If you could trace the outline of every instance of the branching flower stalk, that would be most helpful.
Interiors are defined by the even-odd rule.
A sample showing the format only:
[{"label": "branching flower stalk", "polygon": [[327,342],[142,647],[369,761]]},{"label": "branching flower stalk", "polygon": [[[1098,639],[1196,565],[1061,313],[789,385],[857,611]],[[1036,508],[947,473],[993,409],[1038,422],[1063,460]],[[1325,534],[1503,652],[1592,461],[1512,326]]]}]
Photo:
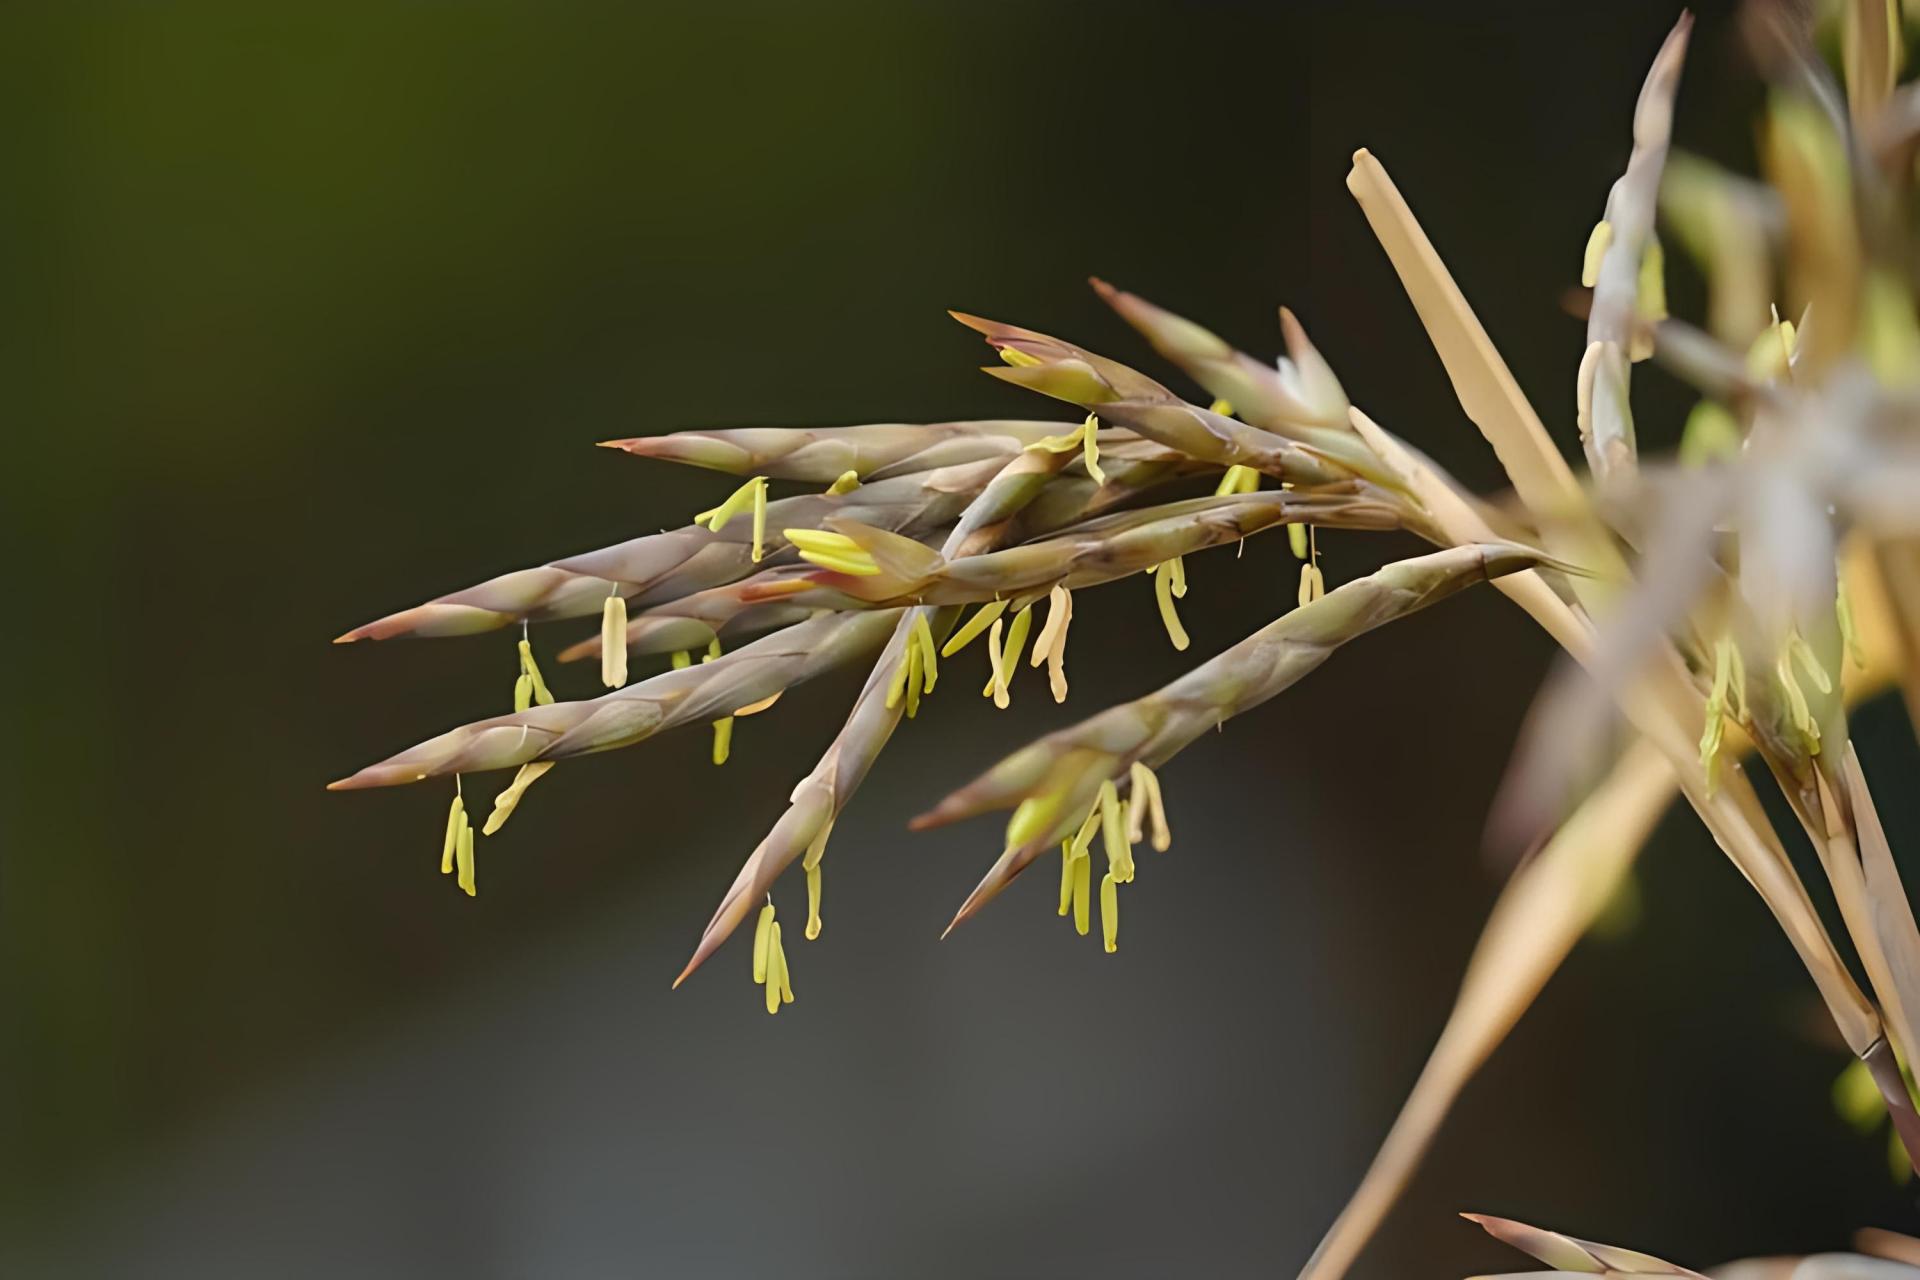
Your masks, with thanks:
[{"label": "branching flower stalk", "polygon": [[[1344,1275],[1409,1177],[1455,1098],[1603,909],[1662,810],[1679,794],[1778,921],[1855,1060],[1844,1094],[1850,1113],[1881,1107],[1909,1164],[1920,1154],[1920,1118],[1907,1082],[1920,1049],[1920,935],[1846,717],[1848,706],[1893,681],[1920,714],[1920,314],[1916,310],[1913,158],[1920,152],[1920,85],[1898,85],[1903,34],[1891,5],[1855,0],[1827,6],[1840,38],[1824,46],[1797,10],[1755,1],[1776,85],[1762,135],[1760,180],[1735,176],[1671,146],[1691,23],[1684,15],[1659,49],[1631,117],[1632,151],[1572,269],[1590,290],[1584,349],[1558,434],[1536,412],[1378,158],[1358,151],[1347,183],[1418,313],[1461,404],[1506,471],[1514,502],[1482,502],[1358,406],[1291,310],[1278,313],[1285,354],[1272,363],[1241,353],[1205,328],[1099,279],[1095,292],[1202,393],[1194,401],[1120,362],[1042,332],[954,312],[994,353],[989,375],[1070,407],[1064,419],[704,430],[607,442],[625,453],[728,473],[741,483],[685,526],[500,576],[356,628],[340,639],[473,634],[522,624],[512,710],[455,728],[332,784],[345,790],[455,776],[441,867],[475,894],[477,856],[464,775],[515,768],[477,836],[489,841],[558,760],[637,743],[683,724],[712,724],[715,763],[726,760],[738,717],[772,713],[784,690],[844,665],[873,661],[843,727],[730,883],[675,986],[754,918],[752,971],[771,1014],[794,998],[776,890],[796,861],[807,892],[806,940],[822,936],[823,858],[831,832],[903,718],[917,718],[971,647],[987,664],[962,683],[1007,708],[1023,663],[1065,701],[1074,594],[1142,573],[1170,645],[1186,651],[1187,559],[1283,527],[1302,565],[1297,591],[1276,591],[1276,619],[1168,684],[1031,743],[932,807],[916,827],[1011,810],[1000,853],[952,922],[980,911],[1038,858],[1060,850],[1058,913],[1117,950],[1121,891],[1137,878],[1136,845],[1172,839],[1158,769],[1213,728],[1282,694],[1347,642],[1484,580],[1516,603],[1567,655],[1531,713],[1489,827],[1502,845],[1538,850],[1515,870],[1476,948],[1444,1032],[1370,1170],[1301,1274]],[[1657,359],[1700,393],[1674,459],[1643,457],[1631,402],[1634,365]],[[1565,1273],[1694,1276],[1659,1259],[1486,1217],[1475,1221]],[[597,616],[602,626],[558,655],[600,661],[603,695],[557,702],[542,678],[527,624]],[[1317,556],[1319,529],[1411,531],[1435,550],[1329,584]],[[1748,777],[1748,760],[1765,766],[1817,853],[1841,932],[1831,935]],[[1667,315],[1668,244],[1708,285],[1704,327]],[[1813,51],[1838,46],[1840,79]],[[1585,475],[1561,454],[1578,436]]]}]

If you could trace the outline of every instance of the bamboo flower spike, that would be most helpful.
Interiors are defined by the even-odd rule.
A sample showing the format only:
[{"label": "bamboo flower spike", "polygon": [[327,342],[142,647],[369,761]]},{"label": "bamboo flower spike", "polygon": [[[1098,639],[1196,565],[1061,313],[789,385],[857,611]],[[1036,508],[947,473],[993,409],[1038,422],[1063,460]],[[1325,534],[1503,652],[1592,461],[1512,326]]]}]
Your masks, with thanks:
[{"label": "bamboo flower spike", "polygon": [[[1291,312],[1280,310],[1283,358],[1246,356],[1203,327],[1096,280],[1099,296],[1211,399],[1193,403],[1131,367],[1041,332],[954,313],[997,353],[990,375],[1073,406],[1072,419],[683,432],[614,446],[746,479],[692,525],[508,573],[356,628],[339,639],[474,634],[521,623],[512,711],[441,733],[332,785],[346,790],[454,775],[440,868],[474,896],[476,831],[463,797],[465,773],[512,768],[483,829],[492,836],[556,760],[631,745],[682,725],[712,724],[714,762],[727,759],[734,719],[770,708],[787,689],[851,662],[872,662],[843,726],[729,884],[676,986],[756,914],[752,963],[770,1014],[794,998],[772,886],[798,860],[806,879],[806,938],[819,937],[824,847],[892,734],[936,685],[939,663],[983,636],[990,670],[982,693],[1002,709],[1023,658],[1066,698],[1065,651],[1075,592],[1146,572],[1169,640],[1189,647],[1178,615],[1187,557],[1283,525],[1301,565],[1297,607],[1161,688],[1032,742],[944,800],[915,827],[1010,809],[1000,853],[953,919],[972,916],[1037,858],[1060,846],[1059,914],[1116,951],[1121,890],[1136,879],[1135,846],[1171,844],[1156,766],[1306,677],[1348,641],[1484,579],[1522,607],[1588,676],[1548,682],[1491,827],[1547,837],[1500,894],[1438,1043],[1358,1189],[1302,1272],[1303,1280],[1343,1276],[1406,1182],[1457,1096],[1597,916],[1672,795],[1681,795],[1778,922],[1853,1057],[1839,1096],[1854,1121],[1884,1113],[1903,1168],[1920,1159],[1920,1116],[1905,1070],[1920,1058],[1920,932],[1848,728],[1847,706],[1894,677],[1920,721],[1920,444],[1912,430],[1920,372],[1920,298],[1907,270],[1920,246],[1898,207],[1920,145],[1920,85],[1896,86],[1904,50],[1894,5],[1861,0],[1836,9],[1845,99],[1786,7],[1768,17],[1787,78],[1768,100],[1760,182],[1667,151],[1690,18],[1666,36],[1632,112],[1632,152],[1579,263],[1592,296],[1572,399],[1590,476],[1577,479],[1381,162],[1360,150],[1347,182],[1420,317],[1467,417],[1494,449],[1516,502],[1485,504],[1358,408]],[[1641,461],[1630,399],[1633,365],[1652,355],[1696,392],[1676,468]],[[1496,1219],[1474,1220],[1565,1273],[1694,1276],[1658,1259]],[[1439,548],[1327,590],[1316,550],[1318,527],[1410,531]],[[607,694],[557,703],[535,660],[526,624],[597,614],[602,627],[560,658],[598,658]],[[1844,939],[1831,933],[1743,763],[1762,763],[1815,850]],[[1706,278],[1706,327],[1669,316],[1657,213]],[[1574,806],[1572,751],[1616,713],[1632,734],[1603,781]],[[631,655],[669,654],[671,667],[628,684]],[[804,482],[817,491],[769,502],[768,480]],[[1163,501],[1157,490],[1177,482],[1213,496]],[[1096,886],[1090,863],[1096,833],[1107,864]]]}]

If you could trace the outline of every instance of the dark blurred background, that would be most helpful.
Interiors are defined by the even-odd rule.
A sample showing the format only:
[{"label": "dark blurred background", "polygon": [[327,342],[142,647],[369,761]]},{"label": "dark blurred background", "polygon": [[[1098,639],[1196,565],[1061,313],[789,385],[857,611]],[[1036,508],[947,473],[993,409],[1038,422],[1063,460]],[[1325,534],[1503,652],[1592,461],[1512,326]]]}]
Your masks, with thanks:
[{"label": "dark blurred background", "polygon": [[[996,851],[995,823],[908,837],[904,820],[1029,736],[1150,688],[1288,606],[1294,570],[1278,537],[1194,565],[1188,658],[1165,645],[1145,586],[1115,585],[1081,601],[1067,708],[1027,690],[1010,715],[945,691],[897,738],[831,844],[823,938],[791,948],[799,1003],[769,1020],[737,944],[672,995],[667,990],[713,904],[844,714],[856,674],[809,686],[740,728],[724,770],[691,733],[558,769],[484,855],[474,902],[436,874],[444,788],[327,795],[323,782],[451,724],[498,711],[513,679],[513,636],[331,648],[347,626],[501,571],[683,522],[734,482],[592,449],[597,439],[686,428],[1055,414],[973,371],[987,354],[943,309],[1006,317],[1157,367],[1083,286],[1094,271],[1270,354],[1275,303],[1294,306],[1359,403],[1480,488],[1497,477],[1342,181],[1354,147],[1386,162],[1544,415],[1568,443],[1580,331],[1561,300],[1628,143],[1631,106],[1672,4],[276,4],[14,4],[0,18],[0,337],[8,657],[0,827],[0,1273],[39,1276],[1291,1276],[1354,1185],[1437,1032],[1498,880],[1479,850],[1484,811],[1550,649],[1497,595],[1475,592],[1364,642],[1166,770],[1176,847],[1144,863],[1117,956],[1064,929],[1038,876],[943,944],[937,932]],[[1639,922],[1619,941],[1584,943],[1463,1102],[1358,1275],[1446,1276],[1519,1265],[1451,1214],[1485,1209],[1698,1262],[1842,1244],[1855,1226],[1916,1224],[1878,1143],[1842,1128],[1827,1093],[1845,1058],[1809,1032],[1808,985],[1761,906],[1688,815],[1672,814],[1641,866]],[[1747,163],[1754,88],[1721,5],[1705,6],[1681,102],[1684,144]],[[1903,713],[1884,702],[1861,715],[1862,748],[1883,774],[1918,764]],[[1323,539],[1335,580],[1413,547],[1347,534]],[[1686,398],[1648,374],[1642,432],[1670,440]],[[1920,834],[1920,797],[1887,788],[1895,829]],[[592,673],[548,661],[562,697],[592,692]],[[547,655],[591,623],[535,633]]]}]

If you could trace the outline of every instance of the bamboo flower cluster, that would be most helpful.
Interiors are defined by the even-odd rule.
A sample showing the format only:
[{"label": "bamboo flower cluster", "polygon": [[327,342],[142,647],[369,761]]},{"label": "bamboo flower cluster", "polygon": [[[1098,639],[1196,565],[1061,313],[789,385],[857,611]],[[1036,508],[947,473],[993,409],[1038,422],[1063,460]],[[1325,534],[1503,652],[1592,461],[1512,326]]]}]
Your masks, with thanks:
[{"label": "bamboo flower cluster", "polygon": [[[954,312],[993,352],[987,374],[1067,406],[1066,418],[691,431],[608,442],[628,454],[732,474],[740,487],[685,526],[495,577],[356,628],[340,640],[521,630],[512,709],[425,740],[332,785],[343,790],[454,777],[441,866],[476,893],[475,836],[465,810],[466,774],[515,768],[479,835],[494,838],[534,781],[560,761],[707,722],[722,764],[738,718],[769,710],[786,690],[843,665],[870,664],[844,725],[734,877],[675,986],[754,916],[752,971],[771,1014],[794,998],[773,892],[782,873],[801,862],[810,942],[821,937],[822,861],[832,830],[902,719],[918,716],[975,641],[986,658],[982,696],[1008,708],[1023,658],[1064,702],[1074,594],[1145,573],[1170,644],[1185,651],[1186,560],[1283,527],[1302,566],[1290,609],[1167,685],[1030,743],[928,808],[916,828],[1010,810],[998,855],[947,928],[979,912],[1041,855],[1060,849],[1059,914],[1118,948],[1120,890],[1136,880],[1135,846],[1172,840],[1158,771],[1208,731],[1285,693],[1349,641],[1486,581],[1546,630],[1568,660],[1542,691],[1494,810],[1495,839],[1537,850],[1516,870],[1482,935],[1443,1035],[1365,1180],[1301,1274],[1343,1275],[1402,1188],[1452,1102],[1621,883],[1656,817],[1678,792],[1779,922],[1853,1056],[1843,1096],[1852,1117],[1887,1115],[1903,1166],[1920,1154],[1920,1121],[1906,1077],[1920,1051],[1920,937],[1846,719],[1849,704],[1895,680],[1920,720],[1920,330],[1913,158],[1920,152],[1920,86],[1898,86],[1904,31],[1891,3],[1837,3],[1839,79],[1797,10],[1762,5],[1757,29],[1775,78],[1755,181],[1672,149],[1671,134],[1691,26],[1684,16],[1660,48],[1632,115],[1632,153],[1570,271],[1589,289],[1584,353],[1567,401],[1587,470],[1572,470],[1379,160],[1360,150],[1347,182],[1428,332],[1465,412],[1505,467],[1514,501],[1496,506],[1470,495],[1413,446],[1361,410],[1291,310],[1279,311],[1283,356],[1270,363],[1238,351],[1203,327],[1098,279],[1094,290],[1201,394],[1193,400],[1127,365],[1043,332]],[[1630,393],[1637,364],[1659,360],[1699,392],[1676,458],[1643,457]],[[1474,1219],[1564,1273],[1690,1275],[1660,1260],[1494,1219]],[[559,650],[560,661],[598,659],[605,694],[557,702],[541,677],[529,626],[599,613],[601,631]],[[1331,584],[1318,560],[1318,530],[1411,532],[1434,549]],[[1817,853],[1842,930],[1831,934],[1748,777],[1755,760],[1776,780]],[[1664,232],[1708,287],[1704,326],[1668,315]]]}]

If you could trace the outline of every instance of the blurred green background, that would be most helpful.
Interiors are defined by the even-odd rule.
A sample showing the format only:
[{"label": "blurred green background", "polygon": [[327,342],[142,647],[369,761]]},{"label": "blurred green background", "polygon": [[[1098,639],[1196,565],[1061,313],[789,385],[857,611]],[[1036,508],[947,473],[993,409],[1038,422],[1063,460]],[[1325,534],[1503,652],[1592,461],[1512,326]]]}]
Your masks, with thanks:
[{"label": "blurred green background", "polygon": [[[724,770],[695,734],[570,764],[542,784],[485,856],[474,902],[435,873],[443,789],[327,795],[323,782],[507,699],[514,637],[329,647],[347,626],[501,571],[683,522],[733,483],[593,449],[596,439],[696,427],[1053,414],[973,371],[987,353],[943,314],[953,306],[1038,327],[1157,368],[1083,286],[1093,271],[1271,353],[1275,303],[1294,306],[1359,403],[1479,487],[1496,476],[1342,182],[1356,145],[1387,163],[1543,413],[1568,442],[1580,329],[1561,307],[1587,233],[1627,153],[1630,107],[1670,4],[780,4],[17,4],[0,14],[0,369],[10,450],[0,467],[11,611],[0,834],[0,1271],[29,1276],[1124,1276],[1292,1274],[1353,1186],[1430,1045],[1498,880],[1479,850],[1485,809],[1549,649],[1492,593],[1475,593],[1354,646],[1294,693],[1184,755],[1165,776],[1177,845],[1143,865],[1118,956],[1070,935],[1034,879],[942,945],[937,932],[997,849],[992,823],[908,838],[904,820],[1029,736],[1155,685],[1288,606],[1295,582],[1281,539],[1195,564],[1186,659],[1167,649],[1145,586],[1117,585],[1081,601],[1067,708],[1027,692],[1010,714],[944,694],[898,737],[833,840],[823,938],[791,949],[799,1003],[768,1020],[737,945],[670,996],[702,921],[842,716],[858,675],[812,685],[740,728]],[[1640,921],[1624,940],[1584,944],[1467,1097],[1358,1275],[1447,1275],[1519,1265],[1451,1214],[1496,1211],[1702,1263],[1741,1253],[1838,1246],[1857,1225],[1915,1225],[1878,1144],[1839,1125],[1826,1092],[1844,1057],[1811,1033],[1807,983],[1761,907],[1689,817],[1671,815],[1642,867]],[[1757,97],[1721,6],[1706,6],[1682,97],[1682,142],[1740,163]],[[1862,714],[1863,752],[1893,776],[1920,763],[1897,706]],[[1412,546],[1349,534],[1323,539],[1335,580]],[[1648,376],[1642,430],[1670,439],[1686,397]],[[1894,830],[1920,834],[1920,797],[1889,788]],[[587,696],[592,672],[550,669],[561,696]],[[580,629],[535,633],[544,654]]]}]

